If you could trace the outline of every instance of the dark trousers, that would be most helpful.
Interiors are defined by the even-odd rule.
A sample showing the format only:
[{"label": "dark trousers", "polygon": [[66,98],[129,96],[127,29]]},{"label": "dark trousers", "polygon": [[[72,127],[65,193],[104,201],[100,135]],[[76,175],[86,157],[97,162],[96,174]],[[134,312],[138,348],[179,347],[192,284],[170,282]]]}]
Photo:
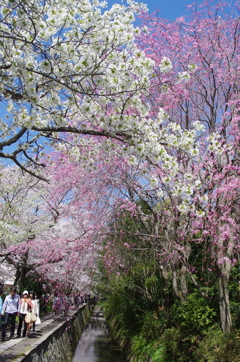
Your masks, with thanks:
[{"label": "dark trousers", "polygon": [[5,313],[4,323],[3,328],[2,335],[2,339],[4,340],[6,336],[6,329],[8,324],[10,323],[10,338],[13,338],[14,334],[15,326],[16,317],[17,313],[16,312],[14,313]]},{"label": "dark trousers", "polygon": [[27,336],[26,335],[27,323],[26,325],[25,318],[26,314],[24,314],[20,313],[19,316],[19,322],[17,332],[18,337],[22,336],[21,335],[22,325],[24,323],[23,337]]}]

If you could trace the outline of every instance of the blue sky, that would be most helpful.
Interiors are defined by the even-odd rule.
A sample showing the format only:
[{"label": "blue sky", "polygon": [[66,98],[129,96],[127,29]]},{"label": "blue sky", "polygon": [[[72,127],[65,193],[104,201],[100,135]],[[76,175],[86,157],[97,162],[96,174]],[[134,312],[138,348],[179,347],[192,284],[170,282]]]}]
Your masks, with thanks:
[{"label": "blue sky", "polygon": [[[175,20],[176,18],[181,16],[187,14],[186,7],[186,5],[192,4],[195,0],[136,0],[134,1],[141,2],[147,4],[150,13],[151,13],[157,10],[161,10],[159,14],[160,18],[165,18],[171,20]],[[109,6],[113,5],[115,3],[126,3],[126,1],[116,0],[105,0],[108,2]],[[202,0],[198,0],[198,2],[201,1]]]},{"label": "blue sky", "polygon": [[191,0],[149,0],[144,2],[148,5],[149,11],[151,13],[157,10],[160,10],[159,15],[161,18],[165,18],[171,20],[175,20],[176,18],[181,16],[187,14],[187,10],[186,5],[190,5],[194,2]]},{"label": "blue sky", "polygon": [[[203,3],[203,0],[148,0],[136,0],[134,1],[146,3],[149,9],[149,13],[153,13],[154,11],[159,10],[159,17],[164,18],[170,20],[174,20],[179,17],[185,15],[190,14],[189,10],[187,9],[187,5],[192,5],[190,4],[196,3],[199,5]],[[114,4],[115,3],[126,3],[126,1],[116,0],[106,0],[110,6]],[[227,0],[228,3],[231,4],[231,8],[236,2],[236,0]],[[219,2],[218,0],[213,0],[212,4],[215,4]]]}]

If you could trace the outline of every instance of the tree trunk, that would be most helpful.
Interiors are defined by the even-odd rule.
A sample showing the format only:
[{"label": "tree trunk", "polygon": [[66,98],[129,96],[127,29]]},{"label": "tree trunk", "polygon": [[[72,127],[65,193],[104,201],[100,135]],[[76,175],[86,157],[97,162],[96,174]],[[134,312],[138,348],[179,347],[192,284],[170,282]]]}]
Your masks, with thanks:
[{"label": "tree trunk", "polygon": [[[231,258],[233,253],[233,249],[234,241],[232,236],[229,238],[227,247],[226,249],[226,245],[223,245],[223,240],[219,234],[219,242],[218,265],[220,273],[219,284],[219,291],[218,289],[219,297],[219,307],[220,311],[221,325],[223,332],[230,332],[231,330],[232,324],[230,308],[229,292],[228,287],[229,279],[231,271]],[[225,251],[224,249],[225,246]]]},{"label": "tree trunk", "polygon": [[176,270],[173,270],[172,275],[172,284],[174,293],[178,298],[179,296],[179,295],[177,283],[177,274]]},{"label": "tree trunk", "polygon": [[187,281],[187,269],[185,265],[183,263],[180,270],[180,298],[182,303],[185,302],[188,294]]},{"label": "tree trunk", "polygon": [[219,279],[219,305],[220,311],[221,325],[223,332],[230,332],[231,330],[232,324],[230,308],[230,302],[229,297],[228,284],[229,276],[225,275],[221,275]]},{"label": "tree trunk", "polygon": [[182,304],[183,303],[186,301],[186,300],[188,292],[187,283],[187,269],[185,265],[183,263],[179,271],[174,270],[172,274],[172,282],[173,290],[176,296],[180,298]]},{"label": "tree trunk", "polygon": [[26,288],[25,282],[25,278],[28,271],[30,271],[23,267],[19,267],[18,269],[17,267],[15,278],[14,285],[17,285],[19,291],[22,292],[24,288]]},{"label": "tree trunk", "polygon": [[224,276],[221,276],[219,280],[219,306],[220,310],[221,324],[223,332],[230,332],[232,324],[231,317],[230,308],[230,304],[228,286],[228,277]]}]

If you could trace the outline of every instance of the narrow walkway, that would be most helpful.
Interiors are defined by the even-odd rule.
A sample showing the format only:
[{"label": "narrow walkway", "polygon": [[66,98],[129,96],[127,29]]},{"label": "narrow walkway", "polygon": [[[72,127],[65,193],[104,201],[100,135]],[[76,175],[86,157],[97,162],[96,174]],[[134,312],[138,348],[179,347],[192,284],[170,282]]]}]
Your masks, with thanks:
[{"label": "narrow walkway", "polygon": [[37,345],[41,344],[46,337],[51,334],[54,329],[56,328],[67,319],[69,319],[75,312],[76,314],[76,309],[71,309],[66,317],[60,316],[62,317],[54,317],[52,313],[42,319],[42,323],[36,327],[35,332],[31,332],[29,337],[18,338],[14,337],[13,339],[7,340],[3,342],[0,342],[0,362],[19,362],[23,360],[26,355]]}]

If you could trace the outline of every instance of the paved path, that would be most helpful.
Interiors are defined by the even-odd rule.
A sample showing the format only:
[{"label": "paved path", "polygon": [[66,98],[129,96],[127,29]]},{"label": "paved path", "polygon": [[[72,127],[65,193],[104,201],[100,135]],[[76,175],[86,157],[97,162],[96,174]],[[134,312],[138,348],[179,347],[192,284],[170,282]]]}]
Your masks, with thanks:
[{"label": "paved path", "polygon": [[22,352],[26,349],[28,344],[32,345],[34,340],[39,337],[43,335],[43,330],[54,322],[54,318],[48,318],[44,320],[43,319],[42,323],[35,328],[36,330],[34,334],[34,332],[30,332],[30,336],[28,337],[16,338],[15,336],[13,339],[7,340],[3,342],[0,342],[0,361],[17,361],[19,355],[25,356]]},{"label": "paved path", "polygon": [[30,349],[37,345],[42,343],[43,339],[45,339],[47,335],[51,334],[53,330],[67,319],[73,314],[76,313],[76,309],[72,309],[69,313],[67,317],[59,316],[61,317],[55,317],[51,314],[42,319],[42,323],[35,328],[35,332],[31,332],[29,337],[16,338],[15,336],[13,339],[7,340],[3,342],[0,342],[0,362],[20,362],[28,353]]}]

